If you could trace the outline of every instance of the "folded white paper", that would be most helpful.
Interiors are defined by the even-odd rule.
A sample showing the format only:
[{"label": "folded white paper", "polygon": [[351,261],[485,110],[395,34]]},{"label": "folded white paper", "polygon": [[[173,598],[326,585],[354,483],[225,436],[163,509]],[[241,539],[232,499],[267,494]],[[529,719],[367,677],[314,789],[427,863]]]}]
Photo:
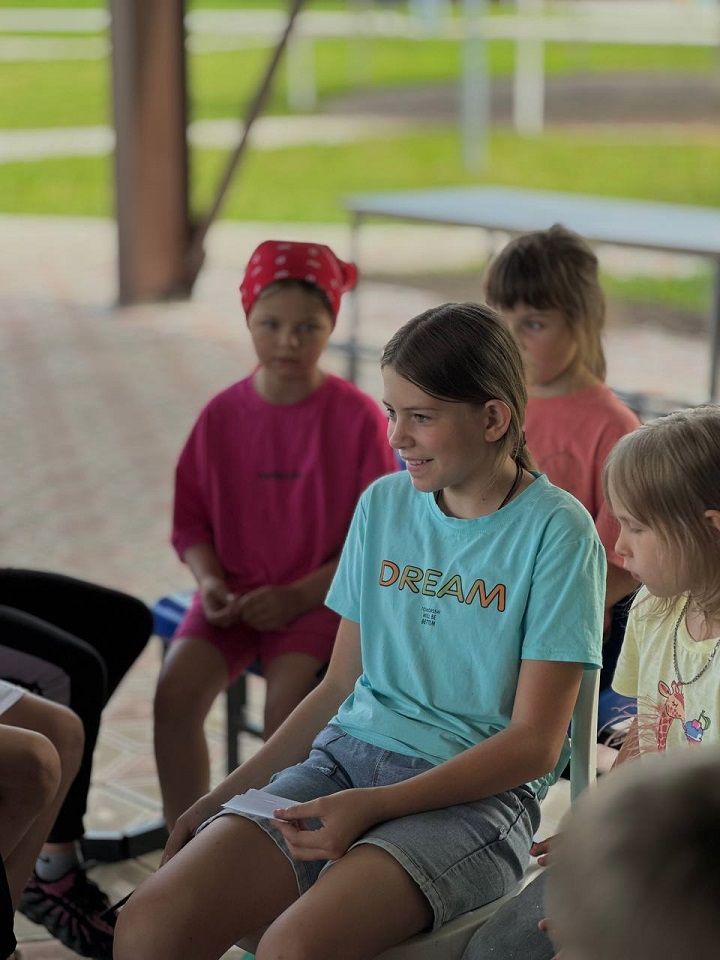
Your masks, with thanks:
[{"label": "folded white paper", "polygon": [[281,819],[274,816],[274,810],[278,808],[285,808],[298,802],[274,795],[262,790],[251,789],[244,793],[233,797],[223,805],[223,808],[239,813],[245,813],[269,819]]}]

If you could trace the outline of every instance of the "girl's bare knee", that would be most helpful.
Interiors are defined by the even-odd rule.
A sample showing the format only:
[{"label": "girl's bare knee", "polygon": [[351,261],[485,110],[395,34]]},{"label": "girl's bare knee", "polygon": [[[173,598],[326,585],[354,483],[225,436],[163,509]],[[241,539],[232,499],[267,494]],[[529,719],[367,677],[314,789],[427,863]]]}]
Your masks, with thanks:
[{"label": "girl's bare knee", "polygon": [[60,758],[64,778],[71,781],[76,775],[81,763],[85,739],[84,730],[81,719],[69,708],[53,703],[54,711],[52,740]]},{"label": "girl's bare knee", "polygon": [[297,703],[290,706],[286,703],[278,705],[267,705],[264,711],[264,724],[263,729],[265,739],[268,739],[278,728],[284,721]]},{"label": "girl's bare knee", "polygon": [[49,805],[55,798],[60,785],[62,774],[61,757],[53,744],[45,735],[27,730],[27,744],[24,756],[22,790],[28,804],[33,808],[39,810]]},{"label": "girl's bare knee", "polygon": [[314,687],[315,683],[308,682],[307,688],[281,693],[272,693],[268,690],[266,697],[264,709],[264,734],[266,739],[283,723],[294,709]]},{"label": "girl's bare knee", "polygon": [[312,932],[302,925],[291,924],[281,919],[271,925],[261,938],[255,953],[255,960],[320,960],[317,942],[312,942]]},{"label": "girl's bare knee", "polygon": [[155,727],[174,728],[201,725],[204,721],[207,710],[204,703],[204,698],[199,697],[188,694],[185,682],[176,678],[171,671],[160,675],[155,692],[153,708]]},{"label": "girl's bare knee", "polygon": [[183,699],[172,675],[161,674],[156,687],[153,706],[155,728],[164,728],[174,727],[179,723],[186,721],[188,714],[184,713],[184,707],[191,708],[187,701],[183,706]]},{"label": "girl's bare knee", "polygon": [[82,721],[72,710],[67,707],[33,695],[27,695],[18,703],[19,713],[13,713],[15,706],[8,711],[7,722],[42,736],[50,742],[59,756],[62,775],[66,781],[75,777],[81,762],[85,739]]},{"label": "girl's bare knee", "polygon": [[144,945],[147,941],[145,926],[135,915],[132,905],[129,901],[119,913],[116,924],[113,943],[113,960],[142,960],[144,953]]},{"label": "girl's bare knee", "polygon": [[169,924],[163,922],[163,906],[161,902],[154,903],[154,898],[140,893],[135,894],[119,913],[115,929],[113,948],[113,960],[163,960],[167,957],[176,956],[168,937],[164,933],[169,933]]}]

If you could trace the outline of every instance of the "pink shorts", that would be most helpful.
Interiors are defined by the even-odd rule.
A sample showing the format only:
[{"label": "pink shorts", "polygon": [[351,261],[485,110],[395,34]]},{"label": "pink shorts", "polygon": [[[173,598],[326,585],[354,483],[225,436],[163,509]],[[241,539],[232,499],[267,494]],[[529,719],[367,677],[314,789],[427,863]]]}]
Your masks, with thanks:
[{"label": "pink shorts", "polygon": [[231,683],[254,662],[259,660],[263,667],[278,656],[288,653],[304,653],[314,657],[324,664],[329,661],[340,618],[337,614],[325,607],[318,608],[301,616],[281,630],[262,632],[240,623],[227,628],[219,628],[208,623],[203,612],[200,594],[196,593],[186,614],[178,627],[173,640],[183,637],[190,637],[204,639],[218,649],[226,661]]}]

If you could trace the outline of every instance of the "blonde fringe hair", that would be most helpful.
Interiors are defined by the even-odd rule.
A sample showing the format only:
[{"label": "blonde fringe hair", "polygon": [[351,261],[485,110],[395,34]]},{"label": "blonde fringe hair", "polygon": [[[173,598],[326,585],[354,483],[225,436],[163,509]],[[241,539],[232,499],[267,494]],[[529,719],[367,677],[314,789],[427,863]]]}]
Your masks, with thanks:
[{"label": "blonde fringe hair", "polygon": [[[671,561],[691,586],[689,595],[706,616],[713,618],[720,616],[720,535],[703,514],[707,509],[720,509],[720,405],[707,404],[673,413],[646,424],[621,439],[612,450],[605,464],[603,480],[606,501],[614,509],[613,498],[618,499],[634,519],[656,531],[669,554]],[[652,609],[663,614],[678,598],[657,601]]]},{"label": "blonde fringe hair", "polygon": [[519,302],[538,310],[556,309],[564,316],[577,343],[580,358],[585,367],[602,382],[606,376],[606,362],[602,345],[602,335],[605,319],[605,300],[599,279],[598,260],[588,243],[579,235],[558,223],[546,230],[525,234],[509,242],[491,262],[485,274],[484,284],[486,300],[495,310],[514,309]]}]

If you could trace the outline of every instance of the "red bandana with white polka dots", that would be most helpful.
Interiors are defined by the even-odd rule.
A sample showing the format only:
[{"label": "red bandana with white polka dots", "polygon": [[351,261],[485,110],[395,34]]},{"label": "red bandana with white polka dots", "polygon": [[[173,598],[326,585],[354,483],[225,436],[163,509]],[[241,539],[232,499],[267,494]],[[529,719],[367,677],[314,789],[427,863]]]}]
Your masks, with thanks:
[{"label": "red bandana with white polka dots", "polygon": [[342,295],[356,285],[358,272],[355,265],[339,259],[328,246],[312,243],[267,240],[260,244],[252,254],[239,289],[243,308],[247,317],[257,297],[264,289],[276,281],[289,279],[306,281],[317,286],[327,297],[332,309],[333,319],[337,316]]}]

